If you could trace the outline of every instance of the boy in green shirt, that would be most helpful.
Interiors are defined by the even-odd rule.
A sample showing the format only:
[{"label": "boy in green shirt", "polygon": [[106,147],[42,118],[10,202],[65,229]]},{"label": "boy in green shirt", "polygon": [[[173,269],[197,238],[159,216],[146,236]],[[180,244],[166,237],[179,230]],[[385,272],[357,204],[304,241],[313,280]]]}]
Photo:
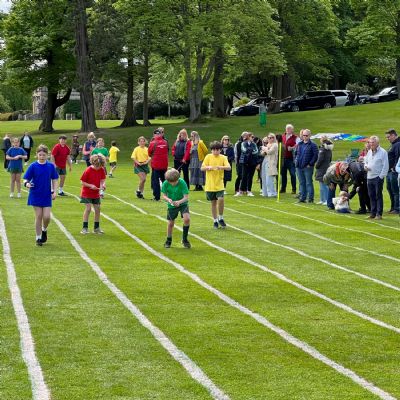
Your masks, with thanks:
[{"label": "boy in green shirt", "polygon": [[161,191],[164,200],[168,203],[167,218],[168,222],[167,229],[167,239],[164,245],[165,248],[170,248],[172,243],[172,233],[175,221],[175,220],[180,212],[183,219],[183,232],[182,243],[185,248],[191,248],[191,245],[187,238],[190,224],[190,217],[188,203],[188,197],[189,191],[187,185],[184,180],[180,178],[179,170],[171,169],[165,173],[165,181],[163,182]]}]

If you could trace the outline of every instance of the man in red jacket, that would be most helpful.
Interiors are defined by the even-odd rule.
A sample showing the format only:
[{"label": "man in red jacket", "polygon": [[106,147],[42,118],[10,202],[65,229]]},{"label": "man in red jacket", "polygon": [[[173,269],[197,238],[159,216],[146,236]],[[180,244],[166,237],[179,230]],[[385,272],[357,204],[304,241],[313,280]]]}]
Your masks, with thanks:
[{"label": "man in red jacket", "polygon": [[165,180],[165,173],[168,168],[168,157],[169,149],[168,142],[164,139],[162,130],[158,128],[153,133],[153,138],[150,143],[148,149],[148,154],[151,159],[151,169],[152,167],[151,184],[154,198],[155,202],[160,200],[160,180],[162,184]]}]

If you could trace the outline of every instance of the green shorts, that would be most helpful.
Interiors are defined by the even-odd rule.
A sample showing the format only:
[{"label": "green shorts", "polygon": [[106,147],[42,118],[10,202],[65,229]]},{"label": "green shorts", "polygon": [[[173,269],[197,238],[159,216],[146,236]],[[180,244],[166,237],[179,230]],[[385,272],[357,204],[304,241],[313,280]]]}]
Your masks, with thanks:
[{"label": "green shorts", "polygon": [[80,202],[80,203],[87,204],[95,204],[93,205],[101,204],[101,199],[99,198],[87,198],[81,197]]},{"label": "green shorts", "polygon": [[58,175],[66,175],[67,173],[67,172],[66,168],[62,168],[56,167],[56,172],[57,170]]},{"label": "green shorts", "polygon": [[12,174],[22,174],[20,173],[24,172],[22,167],[20,168],[8,168],[8,172]]},{"label": "green shorts", "polygon": [[222,191],[210,192],[206,192],[206,197],[208,201],[218,200],[219,198],[223,198],[224,196],[224,190],[220,190]]},{"label": "green shorts", "polygon": [[187,203],[184,203],[177,207],[172,208],[168,208],[167,213],[167,220],[175,220],[180,212],[181,213],[181,217],[183,217],[183,214],[188,213],[189,213],[189,208]]},{"label": "green shorts", "polygon": [[140,165],[139,167],[139,165],[134,167],[134,171],[136,174],[140,173],[144,173],[148,174],[150,171],[149,167],[146,163],[145,165]]}]

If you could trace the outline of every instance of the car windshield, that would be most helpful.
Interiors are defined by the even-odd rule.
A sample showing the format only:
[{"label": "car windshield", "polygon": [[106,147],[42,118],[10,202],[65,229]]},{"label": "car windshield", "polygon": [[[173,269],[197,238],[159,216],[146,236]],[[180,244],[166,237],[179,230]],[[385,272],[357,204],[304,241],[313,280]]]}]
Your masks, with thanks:
[{"label": "car windshield", "polygon": [[381,95],[389,94],[389,93],[392,89],[392,87],[388,87],[390,88],[385,88],[381,90],[378,94]]}]

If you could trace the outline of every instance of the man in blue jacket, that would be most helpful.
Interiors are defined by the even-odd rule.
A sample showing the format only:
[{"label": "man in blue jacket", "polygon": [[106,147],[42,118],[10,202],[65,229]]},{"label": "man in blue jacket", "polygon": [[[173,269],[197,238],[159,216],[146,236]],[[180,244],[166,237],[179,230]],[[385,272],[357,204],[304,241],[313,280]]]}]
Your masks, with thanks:
[{"label": "man in blue jacket", "polygon": [[318,157],[318,148],[316,144],[312,142],[310,138],[312,132],[308,129],[304,129],[299,136],[303,139],[297,145],[295,162],[296,170],[298,177],[300,189],[300,196],[298,202],[305,203],[308,196],[308,203],[314,203],[314,195],[313,178],[314,166]]}]

